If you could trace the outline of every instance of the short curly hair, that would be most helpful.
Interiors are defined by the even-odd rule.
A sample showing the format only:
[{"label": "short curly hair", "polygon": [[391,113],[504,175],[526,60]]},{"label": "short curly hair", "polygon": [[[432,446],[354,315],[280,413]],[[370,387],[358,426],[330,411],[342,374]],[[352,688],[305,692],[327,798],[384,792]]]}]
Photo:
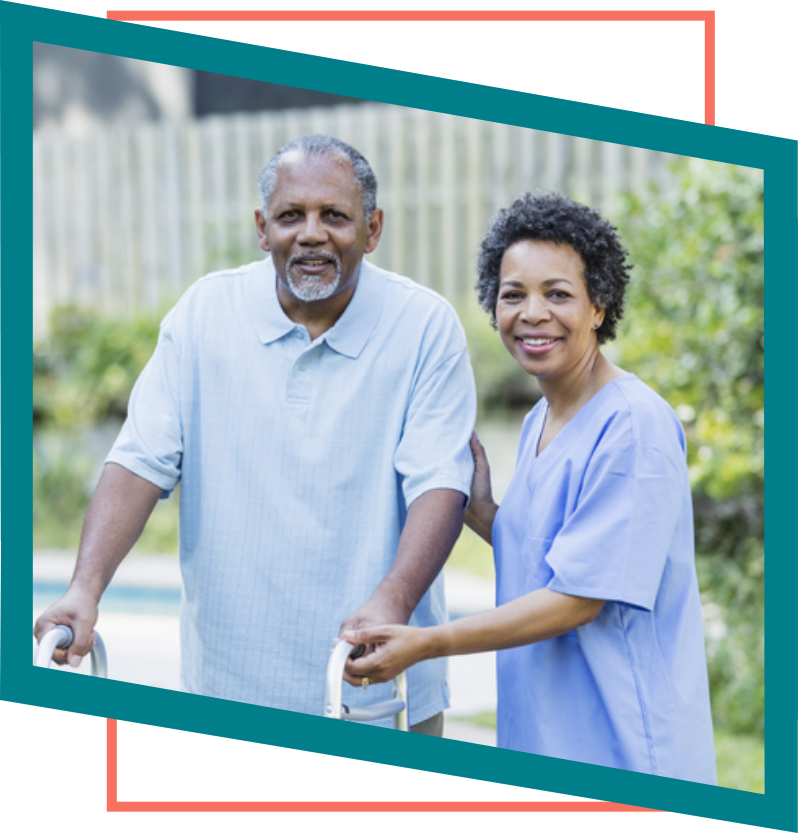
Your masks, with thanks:
[{"label": "short curly hair", "polygon": [[496,328],[496,309],[502,259],[508,248],[521,241],[545,241],[570,245],[582,258],[588,295],[591,301],[605,310],[604,320],[596,332],[599,345],[616,337],[617,324],[623,314],[625,293],[632,265],[626,259],[629,253],[622,244],[616,227],[604,219],[594,210],[558,193],[536,195],[526,192],[515,200],[509,208],[501,210],[482,241],[478,261],[478,277],[476,288],[480,305],[491,315],[491,324]]}]

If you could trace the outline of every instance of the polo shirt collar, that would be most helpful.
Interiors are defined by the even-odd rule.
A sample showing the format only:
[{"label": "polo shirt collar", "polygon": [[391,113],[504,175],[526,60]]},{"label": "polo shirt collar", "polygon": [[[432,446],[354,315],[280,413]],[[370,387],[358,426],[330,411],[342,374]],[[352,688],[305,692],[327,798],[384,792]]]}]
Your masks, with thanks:
[{"label": "polo shirt collar", "polygon": [[249,291],[250,315],[254,324],[257,335],[262,343],[268,344],[277,340],[293,330],[295,325],[284,312],[278,300],[276,289],[276,275],[271,257],[268,257],[256,264],[251,273]]},{"label": "polo shirt collar", "polygon": [[[351,358],[356,358],[366,345],[381,315],[384,298],[385,286],[375,274],[375,268],[363,260],[361,264],[357,287],[351,301],[335,325],[320,337],[335,351]],[[276,341],[292,331],[297,325],[284,312],[277,296],[276,282],[277,278],[271,258],[267,257],[254,267],[250,289],[251,307],[250,312],[259,340],[265,344]]]},{"label": "polo shirt collar", "polygon": [[384,300],[385,284],[376,274],[373,266],[362,260],[357,286],[352,299],[335,325],[322,336],[329,346],[337,352],[351,358],[357,358],[367,343],[381,316]]}]

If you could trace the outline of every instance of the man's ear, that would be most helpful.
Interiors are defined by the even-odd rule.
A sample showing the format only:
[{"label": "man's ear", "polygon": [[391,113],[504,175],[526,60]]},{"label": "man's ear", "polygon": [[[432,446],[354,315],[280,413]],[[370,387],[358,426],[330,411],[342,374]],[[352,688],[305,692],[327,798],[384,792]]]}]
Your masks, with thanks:
[{"label": "man's ear", "polygon": [[368,235],[364,251],[367,254],[373,252],[376,248],[379,242],[383,230],[384,218],[384,214],[382,209],[376,209],[372,214],[368,224]]},{"label": "man's ear", "polygon": [[254,211],[259,245],[264,252],[269,252],[270,248],[267,231],[267,222],[264,211],[258,208]]}]

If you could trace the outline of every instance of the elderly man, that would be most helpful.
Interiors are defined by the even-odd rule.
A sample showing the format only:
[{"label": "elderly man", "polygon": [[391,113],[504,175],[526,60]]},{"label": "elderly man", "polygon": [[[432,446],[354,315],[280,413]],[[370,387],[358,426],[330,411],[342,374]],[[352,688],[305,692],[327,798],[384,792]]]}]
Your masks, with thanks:
[{"label": "elderly man", "polygon": [[[214,273],[196,282],[163,321],[157,350],[134,387],[127,421],[109,457],[87,513],[76,570],[67,594],[36,621],[37,637],[60,622],[73,626],[75,641],[55,659],[75,666],[90,648],[100,597],[143,528],[157,500],[180,484],[180,556],[184,590],[181,615],[182,686],[187,692],[310,713],[322,712],[324,671],[330,646],[341,630],[393,623],[435,624],[445,616],[441,570],[460,530],[473,467],[468,443],[475,416],[474,388],[464,335],[452,308],[435,293],[363,260],[379,244],[384,213],[376,207],[376,179],[366,159],[340,140],[318,135],[299,139],[280,149],[260,176],[262,208],[255,212],[260,247],[272,257],[237,269]],[[421,664],[409,673],[411,730],[440,735],[448,696],[444,660]],[[366,705],[386,698],[380,685],[347,698],[353,704]]]}]

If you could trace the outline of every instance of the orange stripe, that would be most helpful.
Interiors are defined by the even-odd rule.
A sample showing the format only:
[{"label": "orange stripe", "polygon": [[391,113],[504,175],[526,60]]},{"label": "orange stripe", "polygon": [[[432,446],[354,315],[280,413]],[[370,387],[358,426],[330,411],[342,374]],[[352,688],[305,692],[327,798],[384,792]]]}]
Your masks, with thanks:
[{"label": "orange stripe", "polygon": [[248,10],[108,10],[107,19],[126,21],[356,21],[559,21],[704,21],[714,12],[694,11],[439,11],[405,10],[389,11],[316,10],[300,11]]},{"label": "orange stripe", "polygon": [[705,12],[706,16],[704,21],[705,35],[705,124],[710,125],[715,125],[715,11]]},{"label": "orange stripe", "polygon": [[191,801],[118,801],[117,785],[118,767],[117,762],[118,742],[117,721],[109,718],[107,722],[107,812],[349,812],[353,811],[392,812],[587,812],[591,813],[612,812],[657,812],[653,810],[623,804],[595,801],[449,802],[332,802],[318,801],[296,802],[241,801],[223,802]]}]

